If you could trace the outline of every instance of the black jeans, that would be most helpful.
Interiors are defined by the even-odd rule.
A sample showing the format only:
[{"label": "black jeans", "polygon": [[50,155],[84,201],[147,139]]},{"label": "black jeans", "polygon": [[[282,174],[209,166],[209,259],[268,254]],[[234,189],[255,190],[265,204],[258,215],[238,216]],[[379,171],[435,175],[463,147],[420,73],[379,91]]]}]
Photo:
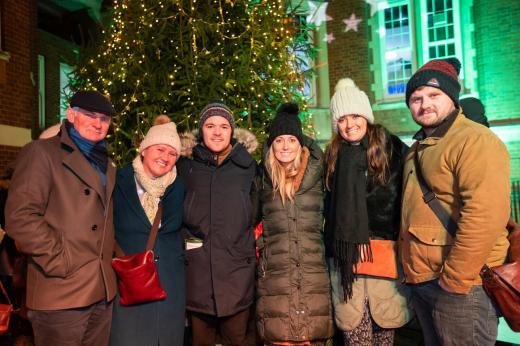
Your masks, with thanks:
[{"label": "black jeans", "polygon": [[497,311],[481,286],[474,286],[468,294],[455,294],[444,291],[439,285],[437,279],[423,283],[412,285],[412,303],[422,329],[426,346],[443,345],[443,346],[458,345],[464,346],[469,345],[476,345],[481,346],[494,345],[497,336],[498,322]]}]

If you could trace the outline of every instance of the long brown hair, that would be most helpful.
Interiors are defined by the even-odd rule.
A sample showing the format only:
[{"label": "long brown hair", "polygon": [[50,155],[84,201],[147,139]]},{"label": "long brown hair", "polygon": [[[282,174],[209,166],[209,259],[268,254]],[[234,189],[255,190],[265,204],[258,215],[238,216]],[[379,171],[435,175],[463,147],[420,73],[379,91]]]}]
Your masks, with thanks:
[{"label": "long brown hair", "polygon": [[[387,134],[384,128],[380,125],[373,125],[368,122],[367,127],[368,145],[367,154],[368,168],[369,172],[375,179],[378,184],[384,185],[388,182],[389,172],[389,162],[391,158],[388,152],[387,143]],[[326,187],[330,192],[330,187],[335,168],[339,150],[343,138],[337,132],[327,147],[325,153],[326,170],[325,175],[325,183]]]},{"label": "long brown hair", "polygon": [[295,179],[301,169],[305,169],[305,167],[301,167],[303,159],[303,147],[301,147],[294,160],[289,166],[285,167],[276,159],[274,152],[274,146],[271,144],[266,156],[266,166],[269,173],[270,174],[273,187],[273,199],[278,192],[284,205],[286,199],[293,201],[296,189]]}]

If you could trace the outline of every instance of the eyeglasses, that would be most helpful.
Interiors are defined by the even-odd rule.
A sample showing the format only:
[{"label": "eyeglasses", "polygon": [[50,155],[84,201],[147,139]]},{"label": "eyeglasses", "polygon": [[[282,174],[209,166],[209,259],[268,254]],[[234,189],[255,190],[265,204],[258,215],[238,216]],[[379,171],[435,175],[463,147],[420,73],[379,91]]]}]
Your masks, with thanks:
[{"label": "eyeglasses", "polygon": [[106,115],[102,113],[88,111],[79,107],[73,107],[73,110],[77,112],[94,120],[100,119],[102,123],[103,122],[106,123],[110,123],[111,119],[111,117]]}]

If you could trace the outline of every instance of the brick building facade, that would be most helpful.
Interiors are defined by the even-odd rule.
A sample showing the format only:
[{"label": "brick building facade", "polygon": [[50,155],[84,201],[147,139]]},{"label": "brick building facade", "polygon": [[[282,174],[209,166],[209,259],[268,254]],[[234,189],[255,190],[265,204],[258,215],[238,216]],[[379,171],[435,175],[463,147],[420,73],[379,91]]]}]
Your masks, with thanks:
[{"label": "brick building facade", "polygon": [[[520,1],[499,0],[490,2],[483,0],[393,0],[385,1],[343,0],[328,2],[327,13],[331,18],[326,23],[327,33],[333,34],[334,40],[328,44],[329,87],[332,92],[337,81],[344,77],[352,78],[361,89],[367,92],[373,107],[376,121],[408,141],[418,129],[404,102],[404,85],[417,68],[433,58],[456,56],[463,64],[460,76],[462,87],[461,97],[470,96],[481,98],[486,107],[486,114],[490,121],[492,130],[506,143],[511,156],[512,180],[520,180],[520,106],[517,100],[517,87],[520,83],[520,24]],[[346,30],[346,24],[343,19],[348,19],[351,15],[360,20],[356,30]],[[326,116],[326,109],[316,109],[317,115]],[[372,9],[370,3],[374,3],[376,7]]]},{"label": "brick building facade", "polygon": [[35,42],[37,24],[36,5],[36,0],[0,0],[1,31],[0,64],[0,175],[7,165],[14,160],[21,146],[31,140],[32,131],[35,127],[35,117],[37,110],[37,89],[35,83],[37,79],[37,72]]},{"label": "brick building facade", "polygon": [[21,147],[39,135],[43,129],[59,122],[64,113],[62,108],[63,100],[63,90],[67,82],[65,73],[70,71],[81,44],[86,44],[82,37],[92,37],[92,30],[99,30],[93,18],[91,7],[97,9],[98,16],[101,2],[97,0],[87,0],[70,2],[53,0],[0,0],[1,45],[0,50],[0,177],[4,172],[6,167],[14,162]]}]

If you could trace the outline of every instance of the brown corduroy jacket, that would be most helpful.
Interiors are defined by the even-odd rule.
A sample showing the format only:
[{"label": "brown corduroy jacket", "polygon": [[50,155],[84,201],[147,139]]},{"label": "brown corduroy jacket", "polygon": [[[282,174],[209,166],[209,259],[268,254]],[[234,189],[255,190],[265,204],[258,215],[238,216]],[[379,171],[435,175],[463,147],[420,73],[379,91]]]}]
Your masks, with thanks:
[{"label": "brown corduroy jacket", "polygon": [[72,141],[63,125],[60,134],[49,139],[33,141],[24,147],[21,151],[11,183],[6,208],[6,231],[18,244],[21,250],[29,256],[27,280],[27,307],[36,310],[57,310],[82,307],[104,300],[113,300],[116,289],[116,278],[111,266],[111,262],[114,243],[112,196],[115,180],[115,170],[110,161],[106,174],[106,188],[103,187],[100,175],[94,169]]}]

